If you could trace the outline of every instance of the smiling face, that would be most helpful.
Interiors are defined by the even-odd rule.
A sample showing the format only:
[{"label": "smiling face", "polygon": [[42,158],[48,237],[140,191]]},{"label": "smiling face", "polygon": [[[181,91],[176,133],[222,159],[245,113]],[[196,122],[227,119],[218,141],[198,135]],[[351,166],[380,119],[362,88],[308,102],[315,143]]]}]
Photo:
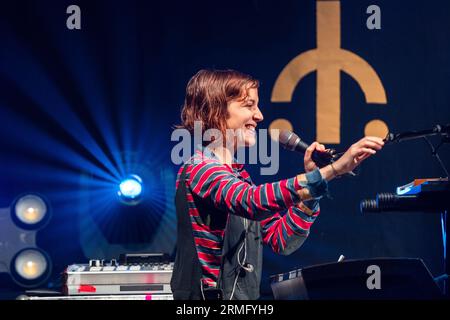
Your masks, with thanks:
[{"label": "smiling face", "polygon": [[[244,90],[244,95],[239,99],[230,102],[227,107],[228,115],[226,122],[227,129],[233,129],[237,134],[237,138],[234,138],[235,146],[238,145],[253,146],[256,142],[256,131],[257,123],[263,120],[263,116],[258,106],[259,101],[257,88],[249,88],[248,90]],[[237,144],[237,139],[239,139],[239,144]]]}]

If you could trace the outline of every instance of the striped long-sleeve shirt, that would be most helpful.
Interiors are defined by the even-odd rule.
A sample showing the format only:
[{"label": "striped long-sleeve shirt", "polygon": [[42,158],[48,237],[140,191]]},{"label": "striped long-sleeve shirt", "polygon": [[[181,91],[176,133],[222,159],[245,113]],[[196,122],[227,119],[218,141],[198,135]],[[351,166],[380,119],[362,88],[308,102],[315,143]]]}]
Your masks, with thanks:
[{"label": "striped long-sleeve shirt", "polygon": [[[201,151],[197,150],[196,154],[186,163],[186,184],[188,207],[193,234],[198,256],[202,270],[202,282],[208,286],[216,286],[220,270],[225,229],[229,214],[239,215],[247,219],[260,221],[263,242],[271,246],[275,253],[289,254],[301,244],[298,239],[304,240],[308,235],[310,227],[320,212],[318,202],[314,200],[302,202],[297,191],[305,187],[309,188],[308,182],[299,182],[297,177],[264,184],[257,186],[252,183],[250,177],[241,164],[233,164],[229,166],[220,162],[214,154],[205,148]],[[205,204],[215,209],[213,218],[205,222]],[[178,174],[176,187],[179,187],[182,166]]]}]

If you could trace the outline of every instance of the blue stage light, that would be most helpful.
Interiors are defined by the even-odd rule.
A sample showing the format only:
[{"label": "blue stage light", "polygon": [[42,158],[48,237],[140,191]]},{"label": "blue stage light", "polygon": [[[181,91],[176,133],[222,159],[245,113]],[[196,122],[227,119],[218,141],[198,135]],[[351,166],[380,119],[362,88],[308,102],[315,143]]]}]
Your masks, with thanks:
[{"label": "blue stage light", "polygon": [[143,188],[142,185],[142,179],[138,176],[133,174],[129,176],[120,183],[119,188],[118,195],[125,201],[132,201],[137,199],[142,193]]}]

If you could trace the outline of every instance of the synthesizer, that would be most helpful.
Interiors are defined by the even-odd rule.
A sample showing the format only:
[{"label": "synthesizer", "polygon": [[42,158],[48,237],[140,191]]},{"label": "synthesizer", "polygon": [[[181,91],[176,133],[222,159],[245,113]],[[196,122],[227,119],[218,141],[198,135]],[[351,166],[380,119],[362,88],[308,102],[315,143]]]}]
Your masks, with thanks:
[{"label": "synthesizer", "polygon": [[109,261],[94,259],[87,264],[76,264],[70,265],[63,271],[63,294],[68,295],[120,295],[165,294],[171,294],[170,283],[172,275],[174,263],[169,261],[141,260],[120,260],[112,259]]}]

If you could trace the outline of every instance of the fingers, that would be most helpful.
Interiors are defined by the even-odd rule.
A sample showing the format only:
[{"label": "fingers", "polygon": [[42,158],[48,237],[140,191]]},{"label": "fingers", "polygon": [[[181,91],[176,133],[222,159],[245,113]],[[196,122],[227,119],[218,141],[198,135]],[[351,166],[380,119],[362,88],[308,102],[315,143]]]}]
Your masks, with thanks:
[{"label": "fingers", "polygon": [[367,153],[363,153],[363,154],[359,156],[356,158],[358,163],[362,162],[363,161],[372,155],[373,154]]},{"label": "fingers", "polygon": [[384,145],[384,142],[382,138],[374,136],[366,136],[365,139],[375,142],[381,145]]},{"label": "fingers", "polygon": [[358,144],[361,146],[370,147],[379,150],[384,146],[384,143],[382,139],[378,137],[368,136],[359,141]]},{"label": "fingers", "polygon": [[384,143],[381,138],[375,137],[365,137],[352,146],[353,151],[352,149],[351,153],[354,157],[358,159],[361,155],[361,153],[367,153],[371,155],[375,154],[377,150],[381,150],[384,144]]},{"label": "fingers", "polygon": [[316,142],[314,142],[306,149],[304,157],[305,160],[311,159],[312,155],[312,152],[315,150],[318,143]]},{"label": "fingers", "polygon": [[304,161],[307,162],[311,161],[313,152],[316,150],[320,152],[325,152],[326,150],[324,145],[319,143],[316,141],[315,141],[306,149],[304,157]]},{"label": "fingers", "polygon": [[314,142],[306,149],[304,157],[304,162],[305,172],[309,172],[315,169],[316,167],[316,165],[312,159],[312,153],[319,147],[319,143],[318,142]]},{"label": "fingers", "polygon": [[383,146],[375,142],[368,140],[364,140],[366,141],[363,141],[359,144],[358,145],[359,147],[372,148],[370,149],[381,150]]},{"label": "fingers", "polygon": [[322,151],[326,151],[325,146],[322,144],[321,144],[316,141],[315,141],[307,148],[306,152],[311,153],[315,150]]},{"label": "fingers", "polygon": [[376,150],[369,148],[368,148],[362,147],[364,148],[360,148],[357,153],[358,155],[358,156],[364,153],[366,153],[370,155],[376,154]]},{"label": "fingers", "polygon": [[377,153],[378,150],[381,150],[384,145],[384,143],[381,138],[368,136],[360,140],[351,146],[339,160],[334,163],[342,165],[344,172],[348,172],[352,170],[357,166],[363,161],[373,155]]},{"label": "fingers", "polygon": [[368,148],[361,148],[360,151],[359,149],[355,158],[358,164],[360,163],[369,157],[375,154],[376,154],[376,150],[375,150]]},{"label": "fingers", "polygon": [[305,171],[308,172],[314,170],[317,166],[313,160],[312,159],[313,152],[316,151],[325,152],[325,146],[317,142],[313,142],[306,150],[304,156],[304,161]]},{"label": "fingers", "polygon": [[318,144],[316,150],[325,152],[326,150],[325,146],[322,144]]}]

